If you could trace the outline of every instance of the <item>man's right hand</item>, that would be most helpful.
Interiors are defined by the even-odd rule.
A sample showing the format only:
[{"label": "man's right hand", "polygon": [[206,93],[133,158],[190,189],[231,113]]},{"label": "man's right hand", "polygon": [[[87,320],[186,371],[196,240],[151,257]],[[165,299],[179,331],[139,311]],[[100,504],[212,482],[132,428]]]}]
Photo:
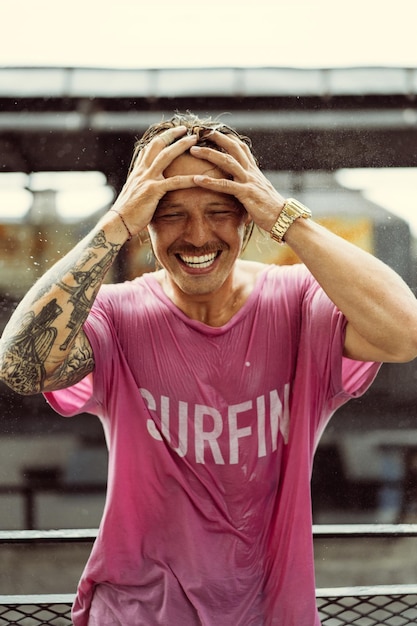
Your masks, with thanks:
[{"label": "man's right hand", "polygon": [[195,145],[197,139],[196,135],[187,135],[182,137],[186,131],[186,126],[178,126],[165,131],[155,137],[139,153],[123,188],[111,209],[123,216],[123,220],[132,235],[138,234],[148,225],[151,220],[160,200],[167,192],[196,186],[192,175],[164,178],[164,171],[175,159]]}]

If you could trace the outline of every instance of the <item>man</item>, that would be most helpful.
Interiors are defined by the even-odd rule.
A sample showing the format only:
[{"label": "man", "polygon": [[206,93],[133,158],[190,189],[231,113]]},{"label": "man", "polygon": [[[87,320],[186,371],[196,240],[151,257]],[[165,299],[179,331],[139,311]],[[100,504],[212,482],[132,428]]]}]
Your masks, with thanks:
[{"label": "man", "polygon": [[[109,472],[107,500],[98,537],[80,583],[72,615],[76,626],[198,625],[211,626],[317,626],[311,530],[310,478],[315,447],[332,413],[351,397],[365,392],[383,361],[404,362],[417,356],[417,305],[413,295],[398,275],[380,261],[314,223],[307,208],[292,199],[286,201],[259,170],[247,140],[224,125],[180,114],[150,128],[139,143],[125,185],[115,203],[91,233],[32,288],[15,312],[0,342],[1,378],[19,393],[45,393],[52,406],[66,416],[85,411],[100,416],[109,448]],[[159,269],[133,281],[115,285],[101,285],[106,273],[126,240],[147,228]],[[238,259],[253,223],[292,247],[303,263],[289,267],[268,266]]]}]

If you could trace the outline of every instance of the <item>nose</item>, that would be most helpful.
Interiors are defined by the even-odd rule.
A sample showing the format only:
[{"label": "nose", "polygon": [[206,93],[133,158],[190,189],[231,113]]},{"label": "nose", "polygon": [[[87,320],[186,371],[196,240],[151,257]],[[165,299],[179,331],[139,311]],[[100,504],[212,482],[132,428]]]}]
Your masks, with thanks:
[{"label": "nose", "polygon": [[184,234],[184,240],[196,247],[201,247],[212,239],[212,230],[208,220],[206,219],[204,215],[190,215],[186,222]]}]

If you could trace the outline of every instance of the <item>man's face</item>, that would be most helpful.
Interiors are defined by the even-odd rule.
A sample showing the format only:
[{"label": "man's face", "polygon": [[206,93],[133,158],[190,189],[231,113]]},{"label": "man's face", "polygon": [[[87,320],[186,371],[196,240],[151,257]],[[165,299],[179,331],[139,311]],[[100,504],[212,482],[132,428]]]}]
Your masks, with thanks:
[{"label": "man's face", "polygon": [[[168,192],[160,202],[148,229],[154,253],[160,264],[164,269],[173,289],[178,289],[189,295],[204,295],[216,292],[224,285],[230,276],[236,260],[241,252],[246,223],[249,219],[247,213],[234,197],[196,187]],[[164,173],[166,177],[188,174],[207,174],[214,178],[224,178],[224,173],[208,162],[195,158],[188,154],[184,154],[174,160]]]}]

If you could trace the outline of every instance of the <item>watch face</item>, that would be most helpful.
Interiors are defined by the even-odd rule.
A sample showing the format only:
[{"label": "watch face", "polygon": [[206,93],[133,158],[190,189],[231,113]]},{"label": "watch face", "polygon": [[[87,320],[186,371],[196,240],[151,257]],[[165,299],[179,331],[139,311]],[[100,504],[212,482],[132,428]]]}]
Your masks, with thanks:
[{"label": "watch face", "polygon": [[300,216],[303,213],[299,210],[292,206],[287,204],[285,208],[285,211],[289,217],[294,218],[294,219]]},{"label": "watch face", "polygon": [[298,201],[293,199],[289,199],[285,207],[286,212],[291,218],[295,219],[300,216],[305,218],[313,216],[312,215],[311,211],[301,203]]}]

